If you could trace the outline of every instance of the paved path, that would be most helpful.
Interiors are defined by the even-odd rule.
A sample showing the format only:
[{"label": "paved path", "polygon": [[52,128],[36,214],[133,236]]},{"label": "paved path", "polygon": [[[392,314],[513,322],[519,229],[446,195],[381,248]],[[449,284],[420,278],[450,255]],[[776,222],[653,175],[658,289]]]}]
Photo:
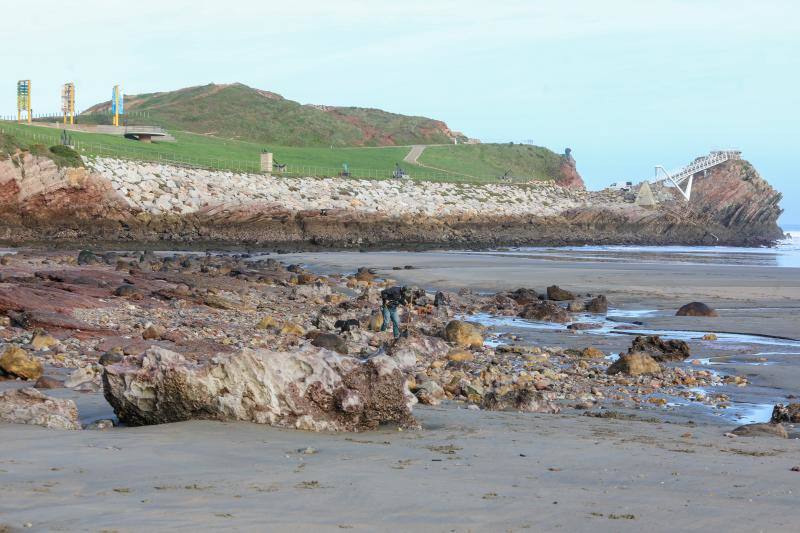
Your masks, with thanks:
[{"label": "paved path", "polygon": [[426,147],[425,145],[412,145],[410,151],[405,157],[403,161],[412,164],[419,164],[418,159],[424,151]]}]

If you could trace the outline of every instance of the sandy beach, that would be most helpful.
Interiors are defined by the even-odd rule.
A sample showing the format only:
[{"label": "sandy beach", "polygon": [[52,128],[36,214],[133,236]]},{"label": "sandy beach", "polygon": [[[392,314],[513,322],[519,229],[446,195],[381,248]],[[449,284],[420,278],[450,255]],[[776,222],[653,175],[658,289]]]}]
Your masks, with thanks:
[{"label": "sandy beach", "polygon": [[5,79],[0,88],[0,233],[0,532],[87,532],[640,533],[800,533],[800,214],[797,148],[800,2],[624,1],[188,2],[75,2],[37,0],[4,9]]},{"label": "sandy beach", "polygon": [[417,409],[425,429],[406,433],[390,429],[360,434],[318,434],[243,424],[195,422],[94,432],[57,433],[36,427],[2,427],[2,521],[18,530],[27,522],[36,530],[89,531],[191,530],[274,531],[576,531],[697,531],[717,528],[732,531],[794,531],[797,526],[797,473],[789,470],[800,463],[797,440],[725,438],[719,428],[569,416],[481,412],[449,407]]},{"label": "sandy beach", "polygon": [[[460,402],[445,401],[437,407],[417,405],[414,411],[423,429],[399,431],[395,426],[359,433],[318,433],[273,428],[254,424],[192,421],[143,427],[71,432],[16,425],[0,425],[2,443],[0,520],[9,530],[132,531],[151,529],[278,531],[354,529],[360,531],[597,531],[684,530],[795,531],[800,455],[797,429],[788,424],[790,439],[734,437],[724,435],[742,422],[766,422],[775,400],[795,392],[800,370],[793,354],[800,352],[797,304],[800,299],[800,273],[794,268],[606,262],[444,252],[408,253],[314,253],[275,256],[285,263],[299,263],[316,273],[350,272],[365,265],[399,281],[430,289],[492,291],[556,284],[582,294],[603,292],[610,299],[609,322],[633,320],[639,329],[685,332],[694,357],[718,361],[722,369],[748,376],[748,387],[722,386],[735,400],[730,410],[717,410],[705,405],[643,405],[638,409],[610,406],[604,417],[586,416],[581,409],[564,408],[560,415],[472,410]],[[628,334],[572,332],[564,328],[530,329],[518,321],[491,324],[488,334],[513,332],[538,345],[596,346],[607,352],[622,351],[631,342]],[[83,423],[114,416],[101,394],[57,389],[50,394],[76,400]],[[673,317],[676,308],[690,300],[701,300],[719,309],[719,318]],[[710,343],[699,340],[701,333],[714,331],[746,335]],[[767,364],[749,364],[752,352],[770,353]],[[788,343],[790,348],[771,348],[770,342]],[[20,386],[20,382],[4,382],[3,389]]]}]

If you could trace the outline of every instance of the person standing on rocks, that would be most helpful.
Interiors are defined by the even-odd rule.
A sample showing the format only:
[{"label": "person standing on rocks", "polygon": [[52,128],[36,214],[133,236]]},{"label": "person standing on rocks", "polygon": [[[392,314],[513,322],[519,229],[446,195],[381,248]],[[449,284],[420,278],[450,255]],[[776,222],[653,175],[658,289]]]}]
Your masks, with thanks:
[{"label": "person standing on rocks", "polygon": [[388,324],[391,320],[393,333],[395,339],[400,338],[400,329],[399,320],[397,312],[400,306],[413,304],[416,293],[422,291],[415,291],[413,288],[405,286],[395,286],[381,291],[381,297],[382,305],[381,309],[383,316],[383,323],[380,331],[384,331],[388,328]]}]

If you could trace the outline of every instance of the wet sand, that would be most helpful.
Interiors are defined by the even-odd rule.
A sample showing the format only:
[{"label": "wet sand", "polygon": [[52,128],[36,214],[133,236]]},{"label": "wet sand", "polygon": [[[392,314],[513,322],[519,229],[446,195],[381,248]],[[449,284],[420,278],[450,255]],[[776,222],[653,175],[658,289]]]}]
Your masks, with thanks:
[{"label": "wet sand", "polygon": [[[646,308],[675,309],[687,301],[700,300],[718,308],[748,309],[752,312],[739,323],[743,325],[755,315],[770,318],[775,314],[753,308],[771,308],[800,309],[800,268],[779,268],[767,266],[733,266],[640,262],[615,263],[554,258],[544,259],[519,256],[449,252],[331,252],[276,255],[282,261],[303,263],[323,271],[349,271],[360,266],[372,267],[402,282],[453,290],[463,288],[491,292],[514,289],[523,286],[544,289],[547,285],[556,284],[579,293],[605,293],[616,306],[623,308],[632,304]],[[780,315],[781,324],[776,320],[766,320],[764,325],[773,328],[773,335],[782,333],[789,337],[800,338],[800,314],[791,318],[791,312]],[[392,270],[393,266],[415,266],[414,270]]]},{"label": "wet sand", "polygon": [[[135,531],[153,529],[272,531],[334,530],[379,531],[673,531],[677,530],[796,531],[799,473],[790,469],[800,464],[799,430],[789,426],[792,439],[724,437],[736,421],[696,409],[642,409],[632,413],[643,421],[586,417],[571,409],[556,415],[474,411],[447,401],[439,407],[416,407],[423,430],[401,432],[391,428],[360,434],[318,434],[237,423],[192,422],[101,431],[59,432],[35,427],[0,425],[3,452],[0,462],[0,524],[19,530],[27,523],[35,530]],[[361,266],[374,267],[400,281],[429,287],[489,291],[556,284],[579,293],[606,293],[623,321],[637,320],[642,328],[751,333],[799,338],[800,270],[789,268],[590,263],[442,253],[311,253],[275,256],[282,261],[303,263],[321,271],[352,271]],[[693,355],[733,359],[731,365],[750,376],[753,402],[795,389],[800,375],[792,356],[767,356],[780,364],[751,366],[736,361],[754,350],[773,351],[769,346],[691,340]],[[598,335],[551,330],[534,332],[541,343],[582,346],[593,344],[610,353],[631,343],[628,335]],[[671,317],[680,304],[701,299],[720,310],[719,320]],[[82,415],[107,416],[96,396],[64,391],[77,400]],[[636,318],[624,314],[625,309],[655,311]],[[390,270],[403,264],[416,266],[413,270]]]},{"label": "wet sand", "polygon": [[800,450],[795,440],[726,438],[717,428],[571,416],[487,412],[446,407],[417,409],[423,431],[399,432],[390,428],[363,434],[318,434],[245,424],[192,422],[137,428],[119,428],[107,431],[57,432],[29,426],[0,427],[4,453],[0,464],[0,522],[17,528],[29,522],[34,530],[89,531],[193,530],[286,531],[553,531],[674,531],[679,530],[796,531],[799,473],[789,470],[800,462]]}]

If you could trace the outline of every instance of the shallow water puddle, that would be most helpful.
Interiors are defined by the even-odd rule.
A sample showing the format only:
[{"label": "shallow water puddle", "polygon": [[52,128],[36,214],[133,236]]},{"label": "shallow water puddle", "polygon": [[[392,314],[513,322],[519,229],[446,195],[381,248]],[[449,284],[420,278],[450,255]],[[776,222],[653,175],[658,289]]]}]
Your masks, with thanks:
[{"label": "shallow water puddle", "polygon": [[668,312],[652,309],[644,310],[624,309],[609,309],[607,315],[611,317],[630,318],[639,318],[652,317],[660,315],[666,315]]},{"label": "shallow water puddle", "polygon": [[[768,366],[779,363],[775,361],[760,361],[756,359],[774,355],[800,355],[800,341],[748,334],[726,333],[715,333],[717,339],[713,341],[703,341],[704,332],[681,330],[663,330],[644,328],[633,322],[623,322],[620,318],[634,320],[638,318],[652,317],[664,312],[658,310],[612,309],[606,317],[585,313],[575,314],[573,323],[596,324],[593,328],[574,331],[568,329],[566,324],[528,320],[513,316],[498,316],[485,313],[479,313],[458,318],[465,320],[471,320],[494,329],[493,338],[486,341],[486,346],[494,348],[503,343],[498,337],[517,329],[546,332],[562,331],[578,335],[619,336],[658,335],[667,340],[675,339],[700,343],[712,349],[730,349],[752,350],[753,345],[785,348],[792,351],[763,351],[747,354],[738,354],[737,358],[717,360],[713,357],[696,358],[687,360],[683,364],[691,366],[698,365],[706,367],[728,365]],[[736,391],[732,391],[725,408],[699,401],[692,401],[682,397],[670,396],[664,397],[667,408],[697,408],[710,411],[714,414],[736,423],[767,422],[770,418],[774,404],[738,401],[732,396]],[[709,392],[704,389],[688,389],[706,398]],[[619,358],[620,353],[610,353],[605,358],[613,362]],[[719,372],[709,369],[715,375],[720,376]],[[782,398],[776,397],[778,403]]]},{"label": "shallow water puddle", "polygon": [[747,361],[739,359],[729,358],[722,361],[714,361],[713,358],[695,358],[687,360],[687,362],[705,366],[711,366],[715,365],[719,366],[728,365],[764,366],[771,366],[779,363],[776,361]]},{"label": "shallow water puddle", "polygon": [[[800,355],[800,341],[799,341],[747,334],[723,333],[713,333],[717,336],[717,340],[707,342],[739,344],[745,349],[747,344],[752,344],[772,346],[783,346],[797,348]],[[612,335],[658,335],[665,339],[672,339],[688,341],[702,341],[703,332],[683,330],[666,330],[639,328],[633,328],[622,331],[616,330],[607,332]]]},{"label": "shallow water puddle", "polygon": [[[581,330],[568,330],[567,324],[563,324],[530,320],[512,316],[498,316],[485,313],[477,313],[468,317],[459,318],[478,322],[487,327],[501,328],[519,328],[535,330],[556,331],[566,330],[575,334],[606,335],[658,335],[665,339],[671,339],[689,341],[703,341],[704,331],[650,329],[632,322],[623,322],[598,315],[582,313],[574,315],[572,323],[585,324],[597,324],[597,327]],[[744,349],[753,344],[796,348],[797,352],[788,352],[788,354],[800,353],[800,341],[748,334],[728,333],[715,333],[717,340],[708,342],[731,344],[741,344]],[[615,317],[635,318],[649,316],[653,316],[660,311],[654,310],[628,310],[624,311],[614,310],[609,312],[608,316]]]},{"label": "shallow water puddle", "polygon": [[[713,414],[735,423],[744,424],[768,422],[771,418],[773,410],[774,404],[770,403],[758,403],[730,401],[724,409],[717,406],[699,401],[693,401],[678,397],[671,397],[671,401],[668,401],[665,407],[676,408],[695,408],[709,411]],[[697,391],[707,396],[705,389],[697,389]]]}]

